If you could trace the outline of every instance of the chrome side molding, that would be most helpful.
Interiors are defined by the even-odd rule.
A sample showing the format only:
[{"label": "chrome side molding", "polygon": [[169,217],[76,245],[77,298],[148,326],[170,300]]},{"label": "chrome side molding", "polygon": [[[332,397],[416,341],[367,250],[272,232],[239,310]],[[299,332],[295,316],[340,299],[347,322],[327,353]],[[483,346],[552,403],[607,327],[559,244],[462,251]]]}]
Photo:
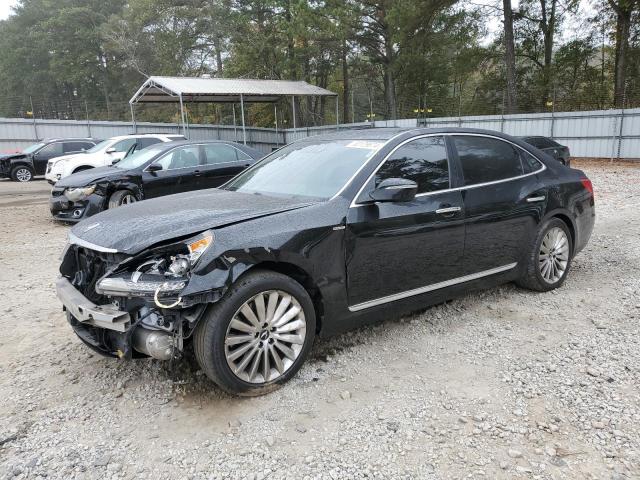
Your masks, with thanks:
[{"label": "chrome side molding", "polygon": [[426,286],[364,302],[348,307],[351,312],[354,312],[395,301],[436,290],[452,286],[481,278],[513,269],[517,266],[517,262],[506,265],[464,276]]}]

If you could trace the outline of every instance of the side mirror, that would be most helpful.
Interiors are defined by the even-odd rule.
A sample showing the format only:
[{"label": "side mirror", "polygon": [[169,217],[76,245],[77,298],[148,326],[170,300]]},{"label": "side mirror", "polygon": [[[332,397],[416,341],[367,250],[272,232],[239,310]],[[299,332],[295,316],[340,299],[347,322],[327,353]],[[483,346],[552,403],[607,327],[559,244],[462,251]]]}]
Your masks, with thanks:
[{"label": "side mirror", "polygon": [[146,170],[149,172],[155,172],[163,170],[163,166],[157,163],[153,163],[149,165]]},{"label": "side mirror", "polygon": [[119,163],[121,159],[117,158],[116,158],[111,161],[111,165],[114,165],[118,163],[118,161]]},{"label": "side mirror", "polygon": [[116,149],[113,147],[111,147],[106,150],[107,155],[108,154],[112,154],[116,152]]},{"label": "side mirror", "polygon": [[369,197],[376,202],[407,202],[413,200],[417,192],[418,186],[416,182],[409,180],[398,178],[390,178],[382,181],[375,190],[371,191]]}]

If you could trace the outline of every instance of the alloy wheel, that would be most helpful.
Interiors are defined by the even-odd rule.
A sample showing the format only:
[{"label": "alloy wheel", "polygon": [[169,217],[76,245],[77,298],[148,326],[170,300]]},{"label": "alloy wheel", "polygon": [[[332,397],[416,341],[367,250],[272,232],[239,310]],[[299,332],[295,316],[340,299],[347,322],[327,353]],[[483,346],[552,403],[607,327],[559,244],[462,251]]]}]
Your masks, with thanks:
[{"label": "alloy wheel", "polygon": [[249,299],[237,310],[228,327],[225,337],[225,355],[228,365],[234,374],[242,380],[254,384],[259,384],[273,381],[285,373],[294,363],[302,351],[306,335],[306,321],[304,311],[299,302],[289,293],[279,290],[268,290],[260,293]]},{"label": "alloy wheel", "polygon": [[568,265],[570,249],[569,244],[569,240],[565,231],[557,226],[549,230],[545,235],[540,246],[539,257],[539,266],[540,274],[546,283],[553,284],[559,281],[564,275]]},{"label": "alloy wheel", "polygon": [[27,182],[31,180],[32,176],[31,172],[29,169],[25,168],[21,168],[17,170],[15,175],[17,180],[20,182]]},{"label": "alloy wheel", "polygon": [[127,194],[123,196],[121,200],[120,205],[124,205],[131,204],[136,202],[136,198],[131,194]]}]

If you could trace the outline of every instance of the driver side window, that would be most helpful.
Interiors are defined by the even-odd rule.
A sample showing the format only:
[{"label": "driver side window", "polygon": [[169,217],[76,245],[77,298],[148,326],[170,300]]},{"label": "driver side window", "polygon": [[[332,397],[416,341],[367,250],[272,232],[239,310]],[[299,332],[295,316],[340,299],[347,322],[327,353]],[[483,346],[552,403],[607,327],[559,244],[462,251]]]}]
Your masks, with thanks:
[{"label": "driver side window", "polygon": [[111,148],[114,148],[116,152],[126,152],[136,143],[136,139],[132,137],[132,139],[123,140],[114,144]]},{"label": "driver side window", "polygon": [[375,176],[375,186],[377,187],[383,180],[391,178],[400,178],[416,182],[418,186],[417,194],[449,189],[449,169],[444,137],[424,137],[409,142],[397,149],[384,163],[377,172]]},{"label": "driver side window", "polygon": [[181,147],[173,150],[155,162],[157,164],[161,165],[163,170],[171,170],[196,167],[200,165],[199,154],[200,149],[199,146],[189,146],[187,147]]}]

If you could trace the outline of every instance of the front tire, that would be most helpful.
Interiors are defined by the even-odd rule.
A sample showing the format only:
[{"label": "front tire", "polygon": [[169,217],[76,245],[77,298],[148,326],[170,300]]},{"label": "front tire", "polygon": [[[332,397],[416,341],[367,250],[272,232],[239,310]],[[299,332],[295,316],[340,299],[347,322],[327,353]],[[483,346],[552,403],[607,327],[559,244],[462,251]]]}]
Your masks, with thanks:
[{"label": "front tire", "polygon": [[541,292],[548,291],[560,287],[564,282],[571,266],[573,247],[571,235],[567,225],[561,220],[557,218],[551,218],[542,225],[529,249],[530,250],[526,259],[526,269],[523,275],[516,283],[522,287]]},{"label": "front tire", "polygon": [[278,388],[295,375],[305,361],[314,339],[316,321],[313,303],[308,293],[298,282],[287,276],[271,271],[259,270],[243,275],[229,290],[222,299],[210,307],[198,325],[194,335],[194,349],[197,361],[207,376],[228,393],[243,396],[254,396],[266,394]]},{"label": "front tire", "polygon": [[127,190],[118,190],[111,195],[109,199],[108,206],[109,209],[116,208],[120,206],[135,203],[137,200],[133,193]]},{"label": "front tire", "polygon": [[34,172],[32,168],[24,165],[20,165],[13,168],[11,172],[11,176],[12,180],[23,183],[25,182],[29,182],[33,180]]}]

